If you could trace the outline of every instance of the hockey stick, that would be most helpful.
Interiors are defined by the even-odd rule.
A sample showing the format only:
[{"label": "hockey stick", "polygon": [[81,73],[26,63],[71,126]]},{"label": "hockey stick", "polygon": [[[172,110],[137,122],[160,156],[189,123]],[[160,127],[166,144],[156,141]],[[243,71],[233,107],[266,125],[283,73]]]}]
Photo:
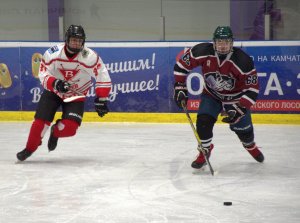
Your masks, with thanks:
[{"label": "hockey stick", "polygon": [[71,102],[77,99],[81,98],[85,98],[86,96],[82,94],[82,93],[70,88],[69,90],[73,92],[74,93],[80,94],[76,96],[72,96],[68,98],[63,99],[63,101],[67,103],[70,102]]},{"label": "hockey stick", "polygon": [[211,173],[214,177],[214,173],[215,173],[211,165],[209,160],[208,155],[201,146],[201,141],[196,129],[190,116],[190,115],[187,110],[186,103],[185,101],[182,101],[181,104],[185,113],[190,124],[194,134],[196,138],[198,143],[198,147],[197,148],[199,152],[203,153],[205,160],[209,167]]},{"label": "hockey stick", "polygon": [[77,99],[81,98],[85,98],[85,96],[83,95],[78,95],[76,96],[72,96],[68,98],[63,99],[63,102],[67,102],[65,103],[71,102]]}]

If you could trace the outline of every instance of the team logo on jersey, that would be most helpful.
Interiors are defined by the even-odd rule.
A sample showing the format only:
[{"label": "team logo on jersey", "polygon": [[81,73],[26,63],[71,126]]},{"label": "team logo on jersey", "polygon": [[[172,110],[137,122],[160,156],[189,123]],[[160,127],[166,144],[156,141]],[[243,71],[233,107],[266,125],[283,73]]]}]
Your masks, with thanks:
[{"label": "team logo on jersey", "polygon": [[83,51],[82,49],[82,55],[85,59],[89,54],[89,52],[88,51],[84,49]]},{"label": "team logo on jersey", "polygon": [[65,80],[67,80],[67,81],[71,79],[75,76],[77,75],[77,73],[81,70],[79,69],[78,68],[79,64],[75,69],[66,69],[62,67],[63,68],[58,68],[58,69],[63,76],[64,76]]},{"label": "team logo on jersey", "polygon": [[79,69],[69,70],[59,69],[59,70],[64,77],[67,81],[74,77],[80,70]]},{"label": "team logo on jersey", "polygon": [[57,46],[54,46],[50,48],[49,47],[48,52],[51,54],[59,50]]},{"label": "team logo on jersey", "polygon": [[210,73],[206,75],[205,74],[206,79],[206,83],[208,87],[216,91],[220,91],[227,90],[225,91],[232,90],[235,86],[235,82],[237,81],[233,78],[227,75],[223,75],[217,72],[218,73]]}]

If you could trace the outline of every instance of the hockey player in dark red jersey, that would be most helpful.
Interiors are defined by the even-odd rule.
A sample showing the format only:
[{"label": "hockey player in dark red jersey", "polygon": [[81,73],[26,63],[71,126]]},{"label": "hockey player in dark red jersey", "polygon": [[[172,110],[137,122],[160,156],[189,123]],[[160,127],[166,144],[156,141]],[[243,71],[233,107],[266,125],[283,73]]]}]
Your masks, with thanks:
[{"label": "hockey player in dark red jersey", "polygon": [[41,62],[39,72],[39,78],[44,90],[41,96],[30,131],[25,149],[17,153],[17,159],[21,161],[25,160],[41,145],[43,136],[49,127],[59,107],[62,107],[62,118],[57,121],[51,128],[50,136],[48,142],[48,147],[49,151],[53,151],[57,147],[58,138],[65,137],[70,137],[75,135],[78,128],[81,124],[84,111],[84,106],[85,96],[92,85],[92,78],[96,80],[95,89],[96,97],[94,101],[96,111],[101,118],[109,111],[107,105],[109,93],[111,89],[111,80],[108,72],[101,58],[91,49],[84,46],[86,37],[83,26],[71,25],[66,32],[65,38],[65,42],[52,47],[46,51]]},{"label": "hockey player in dark red jersey", "polygon": [[[213,135],[213,129],[218,116],[221,112],[225,112],[226,116],[221,120],[229,125],[231,130],[236,133],[243,146],[256,161],[260,162],[264,162],[264,157],[255,142],[254,137],[254,132],[251,117],[250,107],[255,104],[259,91],[259,86],[257,74],[253,61],[245,52],[240,49],[233,46],[233,34],[231,28],[227,26],[218,26],[213,35],[213,43],[200,43],[187,50],[181,58],[177,62],[174,67],[175,84],[174,85],[174,100],[181,109],[183,101],[187,103],[188,97],[188,92],[186,84],[187,75],[196,67],[201,66],[205,83],[204,90],[200,97],[201,101],[197,116],[196,127],[197,125],[197,132],[201,140],[202,148],[209,158],[214,147],[212,143]],[[198,157],[192,163],[192,167],[198,169],[202,168],[206,163],[203,152],[199,152]]]}]

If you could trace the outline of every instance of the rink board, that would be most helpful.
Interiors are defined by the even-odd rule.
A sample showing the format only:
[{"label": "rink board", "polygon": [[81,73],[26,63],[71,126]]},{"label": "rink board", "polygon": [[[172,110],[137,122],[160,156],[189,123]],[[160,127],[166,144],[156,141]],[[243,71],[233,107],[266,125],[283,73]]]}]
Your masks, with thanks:
[{"label": "rink board", "polygon": [[[124,116],[140,119],[135,113],[157,113],[168,118],[169,114],[181,112],[173,101],[173,85],[174,81],[173,70],[174,65],[186,48],[197,44],[197,42],[113,42],[109,43],[87,43],[87,45],[97,52],[102,58],[110,74],[113,84],[109,99],[109,110],[118,114],[125,112]],[[300,41],[260,41],[250,42],[235,42],[235,46],[242,47],[252,58],[256,66],[260,85],[260,93],[256,104],[252,108],[254,114],[300,114],[300,88],[299,84],[300,74]],[[37,77],[39,62],[43,53],[50,47],[58,43],[42,42],[0,42],[0,64],[1,68],[0,91],[0,111],[33,112],[36,107],[43,90]],[[188,76],[187,83],[189,94],[188,110],[192,113],[196,113],[200,103],[199,97],[203,89],[203,78],[198,67]],[[85,112],[94,112],[94,102],[95,93],[92,87],[87,96]]]},{"label": "rink board", "polygon": [[[108,113],[105,117],[101,118],[98,116],[96,112],[85,112],[83,119],[84,122],[132,122],[155,123],[187,123],[188,121],[184,113],[120,113],[112,112]],[[255,124],[281,124],[300,125],[300,114],[252,114],[252,119]],[[0,112],[0,121],[32,121],[34,116],[34,112]],[[195,122],[196,118],[196,114],[191,112],[191,119]],[[59,119],[61,116],[61,112],[58,112],[55,117],[55,119]],[[222,123],[219,116],[217,123]]]}]

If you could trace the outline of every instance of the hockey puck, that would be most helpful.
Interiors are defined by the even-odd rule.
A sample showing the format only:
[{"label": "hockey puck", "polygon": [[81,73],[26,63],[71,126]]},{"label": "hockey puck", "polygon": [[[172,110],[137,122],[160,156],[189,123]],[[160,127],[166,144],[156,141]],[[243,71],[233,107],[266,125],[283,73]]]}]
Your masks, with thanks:
[{"label": "hockey puck", "polygon": [[224,202],[223,205],[227,206],[231,206],[232,204],[232,202]]}]

